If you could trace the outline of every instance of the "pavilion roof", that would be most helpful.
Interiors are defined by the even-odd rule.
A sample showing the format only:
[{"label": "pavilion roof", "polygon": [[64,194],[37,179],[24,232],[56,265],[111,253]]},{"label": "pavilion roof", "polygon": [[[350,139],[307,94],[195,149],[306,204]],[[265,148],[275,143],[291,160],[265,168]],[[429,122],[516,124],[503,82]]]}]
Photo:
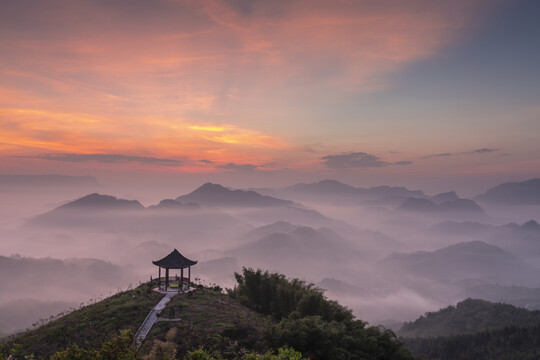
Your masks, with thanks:
[{"label": "pavilion roof", "polygon": [[174,249],[170,254],[159,260],[153,262],[154,265],[164,268],[173,269],[182,269],[197,264],[197,261],[195,261],[188,259],[179,253],[177,249]]}]

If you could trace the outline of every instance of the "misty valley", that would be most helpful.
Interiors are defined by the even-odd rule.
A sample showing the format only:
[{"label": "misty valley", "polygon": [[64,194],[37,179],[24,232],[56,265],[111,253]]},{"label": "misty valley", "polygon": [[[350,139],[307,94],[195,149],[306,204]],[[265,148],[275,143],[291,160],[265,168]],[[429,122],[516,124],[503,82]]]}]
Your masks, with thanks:
[{"label": "misty valley", "polygon": [[[466,324],[480,312],[494,311],[493,319],[509,311],[509,322],[501,321],[500,326],[522,326],[526,322],[513,320],[522,317],[530,320],[530,326],[540,326],[540,268],[540,179],[501,184],[471,198],[463,198],[453,191],[430,195],[421,190],[390,186],[361,188],[330,180],[273,188],[233,189],[219,184],[207,183],[186,194],[178,194],[143,205],[134,194],[128,199],[104,191],[96,181],[66,177],[49,181],[29,176],[30,180],[0,183],[0,191],[5,199],[1,206],[0,279],[0,335],[4,337],[45,324],[59,314],[67,314],[89,304],[94,304],[123,290],[132,290],[158,276],[153,262],[175,249],[199,263],[192,270],[191,277],[195,284],[233,289],[236,285],[235,273],[242,273],[243,268],[261,269],[314,284],[330,299],[348,307],[356,317],[373,325],[382,325],[402,337],[410,348],[420,353],[433,344],[420,343],[430,337],[474,334],[480,331],[497,331],[497,324],[488,323],[472,329],[459,326],[447,319],[458,314]],[[65,180],[70,186],[57,186]]]}]

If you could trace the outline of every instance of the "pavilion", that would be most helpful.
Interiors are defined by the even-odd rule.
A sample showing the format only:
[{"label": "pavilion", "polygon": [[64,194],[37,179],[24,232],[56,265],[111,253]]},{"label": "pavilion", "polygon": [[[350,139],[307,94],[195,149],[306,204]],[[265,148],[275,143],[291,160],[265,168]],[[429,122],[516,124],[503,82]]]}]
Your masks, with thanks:
[{"label": "pavilion", "polygon": [[[181,269],[181,274],[179,286],[179,291],[182,291],[183,285],[187,280],[187,285],[189,290],[190,285],[191,273],[191,266],[197,264],[197,261],[190,260],[179,253],[177,249],[174,249],[170,254],[159,260],[153,262],[153,264],[159,267],[158,287],[161,288],[161,269],[164,268],[165,270],[165,290],[169,289],[169,269]],[[184,269],[188,267],[188,278],[184,278]]]}]

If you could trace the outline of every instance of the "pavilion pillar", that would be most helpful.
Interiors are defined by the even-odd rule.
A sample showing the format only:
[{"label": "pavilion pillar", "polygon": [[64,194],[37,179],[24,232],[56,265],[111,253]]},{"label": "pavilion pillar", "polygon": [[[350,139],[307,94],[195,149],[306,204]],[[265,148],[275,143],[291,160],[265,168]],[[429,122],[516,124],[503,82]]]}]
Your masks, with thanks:
[{"label": "pavilion pillar", "polygon": [[158,277],[158,289],[162,288],[161,287],[161,267],[159,267],[158,274],[159,274]]},{"label": "pavilion pillar", "polygon": [[190,272],[191,272],[190,270],[191,266],[189,266],[188,269],[188,289],[189,291],[191,282],[190,278]]},{"label": "pavilion pillar", "polygon": [[166,268],[166,273],[165,286],[165,290],[167,290],[169,286],[169,268]]},{"label": "pavilion pillar", "polygon": [[178,289],[179,292],[183,292],[183,268],[179,269],[181,270],[180,278]]}]

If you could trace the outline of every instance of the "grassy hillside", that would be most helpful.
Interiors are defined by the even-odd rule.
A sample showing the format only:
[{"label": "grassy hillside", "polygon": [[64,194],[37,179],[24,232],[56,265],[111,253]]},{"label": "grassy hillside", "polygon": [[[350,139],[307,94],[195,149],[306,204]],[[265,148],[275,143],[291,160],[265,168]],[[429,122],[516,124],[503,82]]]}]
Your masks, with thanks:
[{"label": "grassy hillside", "polygon": [[20,350],[17,354],[21,356],[33,354],[38,358],[47,358],[54,353],[71,345],[76,344],[83,348],[97,348],[105,341],[117,335],[121,329],[129,329],[135,332],[143,321],[148,313],[159,301],[164,296],[150,290],[149,284],[144,284],[135,289],[119,293],[97,303],[83,307],[45,325],[22,334],[13,339],[9,339],[8,343],[4,345],[4,355],[7,355],[7,350],[13,348],[17,344]]},{"label": "grassy hillside", "polygon": [[[273,359],[300,359],[303,355],[308,358],[318,360],[338,358],[351,359],[413,360],[411,354],[392,332],[380,327],[375,327],[355,318],[350,310],[333,301],[327,300],[321,290],[298,279],[289,280],[283,275],[244,268],[242,274],[235,274],[238,285],[226,294],[222,293],[220,288],[207,288],[199,287],[192,293],[177,295],[160,314],[160,320],[153,328],[140,349],[133,346],[133,335],[152,308],[163,296],[151,290],[150,284],[144,284],[135,289],[121,293],[95,304],[87,306],[54,321],[46,325],[18,336],[5,345],[1,353],[5,356],[16,351],[15,360],[24,359],[26,355],[34,354],[37,359],[45,359],[53,355],[53,360],[83,359],[132,360],[213,359],[250,360]],[[192,352],[202,352],[205,357],[193,357]],[[271,353],[289,354],[275,357]]]},{"label": "grassy hillside", "polygon": [[202,347],[221,353],[237,352],[244,348],[261,352],[267,349],[263,339],[263,334],[270,324],[267,318],[249,309],[230,297],[216,290],[208,288],[200,288],[189,294],[181,294],[172,299],[160,315],[163,319],[182,319],[174,322],[160,321],[154,326],[141,349],[142,353],[149,353],[155,345],[155,340],[172,342],[176,345],[177,357],[182,358],[188,351]]},{"label": "grassy hillside", "polygon": [[425,315],[413,322],[407,323],[400,329],[399,334],[412,352],[423,359],[444,360],[506,360],[510,359],[531,360],[540,358],[540,311],[531,311],[510,305],[472,299],[467,299],[457,304]]},{"label": "grassy hillside", "polygon": [[[267,318],[250,310],[216,289],[201,288],[190,294],[178,294],[165,308],[159,316],[165,320],[155,324],[139,352],[144,355],[152,351],[156,341],[172,341],[176,344],[178,357],[190,350],[202,347],[225,352],[232,347],[253,349],[261,351],[266,350],[261,336],[268,325]],[[103,343],[117,336],[121,330],[128,329],[135,333],[149,312],[159,301],[164,296],[149,289],[149,284],[144,284],[135,289],[117,294],[98,303],[86,306],[67,315],[38,328],[19,335],[4,345],[4,355],[8,355],[8,349],[18,348],[17,357],[33,354],[39,359],[48,358],[53,354],[75,344],[86,350],[99,349]],[[180,321],[166,321],[180,319]]]},{"label": "grassy hillside", "polygon": [[506,304],[496,303],[475,299],[467,299],[454,306],[449,306],[436,312],[429,312],[419,318],[413,322],[405,323],[398,333],[399,336],[412,338],[417,337],[431,337],[468,334],[488,330],[498,329],[511,326],[531,326],[540,324],[540,311],[531,311]]}]

